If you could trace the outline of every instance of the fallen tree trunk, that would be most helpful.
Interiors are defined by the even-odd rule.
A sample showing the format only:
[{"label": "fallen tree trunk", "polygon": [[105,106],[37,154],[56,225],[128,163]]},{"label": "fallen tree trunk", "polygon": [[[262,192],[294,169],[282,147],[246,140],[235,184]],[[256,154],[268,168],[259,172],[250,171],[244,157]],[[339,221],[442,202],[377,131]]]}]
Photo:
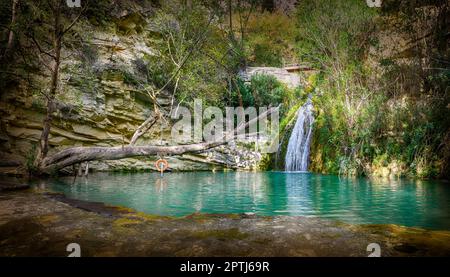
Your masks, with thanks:
[{"label": "fallen tree trunk", "polygon": [[249,125],[253,124],[261,118],[269,115],[276,110],[278,110],[278,107],[274,108],[271,108],[257,117],[237,127],[232,131],[232,135],[225,133],[220,140],[209,142],[203,142],[194,144],[167,146],[137,146],[133,145],[110,147],[74,147],[63,150],[55,154],[45,158],[41,164],[40,169],[40,173],[50,173],[58,171],[68,166],[85,162],[100,160],[115,160],[132,157],[156,155],[179,155],[191,152],[201,152],[227,143],[235,139],[241,130],[245,130]]},{"label": "fallen tree trunk", "polygon": [[186,145],[168,146],[140,146],[96,147],[77,147],[66,149],[44,160],[41,170],[44,173],[50,173],[61,169],[71,165],[88,161],[103,160],[115,160],[132,157],[162,154],[167,155],[178,155],[191,152],[203,151],[223,144],[226,142],[216,142],[214,143],[202,143]]}]

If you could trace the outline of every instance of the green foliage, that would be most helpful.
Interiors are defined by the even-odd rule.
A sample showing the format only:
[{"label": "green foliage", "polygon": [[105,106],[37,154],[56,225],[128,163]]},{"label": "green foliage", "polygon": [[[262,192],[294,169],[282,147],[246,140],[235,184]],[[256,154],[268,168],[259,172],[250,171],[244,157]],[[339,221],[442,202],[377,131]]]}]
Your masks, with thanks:
[{"label": "green foliage", "polygon": [[262,41],[264,42],[256,43],[254,46],[252,55],[251,59],[252,59],[254,64],[256,64],[264,66],[272,66],[281,67],[282,65],[282,56],[279,50],[275,49],[271,46],[271,44],[266,41]]},{"label": "green foliage", "polygon": [[339,64],[348,67],[360,67],[362,58],[367,50],[365,47],[375,26],[373,19],[377,9],[369,8],[364,1],[353,0],[345,1],[334,0],[326,1],[320,1],[306,0],[301,3],[297,12],[299,40],[297,46],[300,59],[307,61],[319,68],[325,70],[329,70],[333,69],[333,65]]},{"label": "green foliage", "polygon": [[300,91],[289,89],[283,84],[277,80],[274,76],[262,74],[256,74],[251,78],[249,83],[245,83],[242,79],[238,78],[236,84],[233,88],[230,101],[232,105],[239,106],[239,92],[242,98],[242,103],[244,107],[253,106],[257,107],[270,106],[277,106],[282,104],[283,109],[282,114],[286,107],[290,107],[290,102]]},{"label": "green foliage", "polygon": [[293,52],[296,30],[291,18],[284,14],[279,12],[264,12],[260,13],[253,13],[249,18],[247,25],[246,42],[245,53],[247,61],[250,65],[261,66],[270,66],[281,67],[286,63],[294,63],[296,59],[294,51]]},{"label": "green foliage", "polygon": [[292,123],[296,116],[298,109],[302,106],[303,102],[301,101],[300,101],[295,105],[293,106],[287,111],[280,124],[280,129],[282,133],[288,125],[288,124]]},{"label": "green foliage", "polygon": [[257,74],[251,77],[249,89],[254,97],[255,102],[256,106],[266,106],[270,105],[275,106],[282,103],[285,91],[286,91],[285,87],[273,76],[260,74]]},{"label": "green foliage", "polygon": [[189,3],[180,0],[161,3],[161,7],[152,20],[155,26],[155,30],[160,34],[160,38],[154,39],[153,43],[159,51],[158,55],[147,57],[149,82],[153,83],[158,88],[164,87],[173,93],[179,102],[190,103],[196,98],[201,98],[209,104],[222,105],[223,95],[227,88],[226,73],[223,66],[215,61],[220,59],[227,50],[220,39],[218,27],[211,23],[207,7],[200,1],[193,1]]},{"label": "green foliage", "polygon": [[241,78],[238,78],[236,82],[237,82],[237,86],[236,87],[232,92],[231,98],[232,96],[231,102],[233,106],[237,106],[239,105],[239,101],[238,92],[240,93],[242,98],[242,102],[244,107],[255,106],[255,100],[249,85],[244,82]]},{"label": "green foliage", "polygon": [[37,154],[37,147],[36,143],[33,143],[31,148],[29,152],[27,153],[26,157],[26,161],[25,165],[28,172],[31,175],[36,172],[37,172],[37,168],[35,164],[35,162]]},{"label": "green foliage", "polygon": [[[440,150],[448,148],[445,138],[450,126],[447,114],[448,95],[443,92],[448,84],[444,70],[430,75],[420,73],[424,71],[420,58],[412,57],[409,64],[400,64],[394,60],[384,58],[377,62],[383,70],[381,75],[374,75],[374,71],[380,69],[366,63],[369,49],[375,40],[373,34],[377,15],[375,9],[368,8],[363,1],[320,1],[304,0],[299,6],[298,12],[299,36],[298,50],[299,56],[321,70],[321,78],[317,80],[314,101],[316,112],[312,150],[312,171],[350,175],[371,174],[389,174],[414,176],[424,178],[442,176],[448,167],[445,151]],[[427,95],[421,94],[420,88],[425,88]]]}]

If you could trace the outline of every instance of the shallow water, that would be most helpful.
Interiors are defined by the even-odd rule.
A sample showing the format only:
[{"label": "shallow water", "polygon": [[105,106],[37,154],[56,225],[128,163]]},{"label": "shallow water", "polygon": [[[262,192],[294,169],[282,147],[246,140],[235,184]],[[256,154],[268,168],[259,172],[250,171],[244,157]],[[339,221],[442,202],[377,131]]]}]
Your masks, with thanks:
[{"label": "shallow water", "polygon": [[73,177],[41,181],[40,185],[58,192],[62,192],[68,197],[82,200],[103,202],[108,204],[124,206],[152,214],[182,216],[196,212],[207,213],[238,213],[251,212],[261,215],[289,215],[312,216],[343,221],[348,223],[369,224],[395,224],[433,229],[450,230],[450,184],[433,181],[392,180],[388,181],[375,181],[364,178],[352,179],[340,178],[336,176],[306,173],[282,172],[260,172],[256,173],[242,172],[192,172],[188,173],[166,173],[162,179],[157,173],[134,173],[130,174],[104,173],[91,174],[88,178],[78,177],[73,183]]}]

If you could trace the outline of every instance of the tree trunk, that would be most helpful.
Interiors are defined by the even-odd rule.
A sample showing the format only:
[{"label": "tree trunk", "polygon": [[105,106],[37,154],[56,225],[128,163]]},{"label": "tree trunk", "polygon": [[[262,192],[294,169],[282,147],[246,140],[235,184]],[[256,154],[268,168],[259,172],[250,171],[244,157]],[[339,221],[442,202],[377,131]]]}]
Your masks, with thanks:
[{"label": "tree trunk", "polygon": [[205,143],[175,146],[135,146],[99,147],[77,147],[66,149],[44,160],[40,169],[44,173],[51,173],[57,171],[73,164],[97,160],[115,160],[132,157],[162,154],[167,155],[178,155],[190,152],[197,152],[206,150],[226,143],[224,140],[223,142]]},{"label": "tree trunk", "polygon": [[54,31],[53,37],[54,53],[52,67],[50,89],[47,98],[47,112],[43,122],[43,128],[40,139],[40,150],[37,159],[37,163],[40,164],[47,155],[48,151],[48,140],[53,119],[53,114],[55,111],[55,100],[58,88],[59,78],[59,71],[61,55],[62,43],[62,31],[60,21],[60,8],[58,7],[55,12]]},{"label": "tree trunk", "polygon": [[14,26],[16,22],[17,14],[17,8],[19,1],[20,0],[13,0],[12,3],[12,11],[10,28],[9,32],[7,45],[3,56],[4,60],[6,60],[10,54],[13,47],[14,41],[14,34],[15,36],[14,30]]}]

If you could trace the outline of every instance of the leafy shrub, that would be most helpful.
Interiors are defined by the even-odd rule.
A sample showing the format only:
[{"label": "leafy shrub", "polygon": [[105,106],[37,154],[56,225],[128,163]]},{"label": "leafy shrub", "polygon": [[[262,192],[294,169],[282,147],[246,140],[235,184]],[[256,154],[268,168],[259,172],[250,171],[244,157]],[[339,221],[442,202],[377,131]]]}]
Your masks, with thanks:
[{"label": "leafy shrub", "polygon": [[249,86],[249,90],[254,97],[254,101],[256,106],[270,106],[268,105],[276,106],[281,103],[282,103],[287,89],[273,76],[261,74],[257,74],[251,77]]},{"label": "leafy shrub", "polygon": [[260,13],[254,13],[250,16],[247,24],[246,41],[246,47],[245,54],[250,65],[261,66],[270,66],[281,67],[286,63],[294,63],[296,60],[294,49],[295,36],[296,32],[295,25],[290,17],[280,12],[264,12]]},{"label": "leafy shrub", "polygon": [[29,174],[30,175],[31,175],[36,172],[37,172],[37,168],[36,167],[35,162],[37,155],[37,144],[35,143],[33,143],[30,150],[27,154],[26,157],[26,161],[25,165]]}]

